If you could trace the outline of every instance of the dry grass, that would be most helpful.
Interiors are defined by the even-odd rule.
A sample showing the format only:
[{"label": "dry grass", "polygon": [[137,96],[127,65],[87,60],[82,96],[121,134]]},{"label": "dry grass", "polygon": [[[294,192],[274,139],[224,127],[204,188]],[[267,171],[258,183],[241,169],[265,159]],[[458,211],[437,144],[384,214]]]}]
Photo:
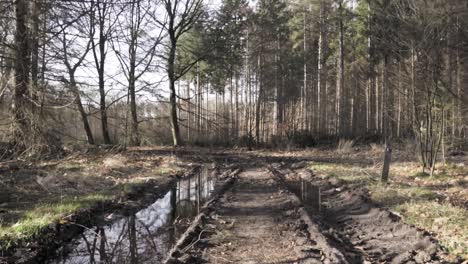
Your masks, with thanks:
[{"label": "dry grass", "polygon": [[340,154],[345,154],[350,153],[353,151],[353,147],[355,143],[353,140],[341,139],[340,139],[337,146],[336,151]]}]

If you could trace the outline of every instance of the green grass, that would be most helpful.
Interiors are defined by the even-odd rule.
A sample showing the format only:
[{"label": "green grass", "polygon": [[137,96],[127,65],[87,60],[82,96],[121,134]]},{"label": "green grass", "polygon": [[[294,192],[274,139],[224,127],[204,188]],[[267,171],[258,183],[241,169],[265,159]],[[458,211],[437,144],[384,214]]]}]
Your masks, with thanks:
[{"label": "green grass", "polygon": [[[448,166],[443,169],[440,174],[432,178],[420,173],[416,163],[393,163],[391,169],[391,178],[396,180],[387,185],[381,184],[379,180],[380,170],[372,167],[364,167],[333,163],[314,163],[310,166],[315,173],[338,179],[342,183],[354,187],[364,187],[369,189],[372,199],[382,205],[402,215],[405,222],[434,233],[436,237],[451,255],[457,255],[468,259],[468,210],[452,205],[448,202],[442,201],[441,196],[437,191],[449,191],[458,187],[442,187],[441,183],[446,183],[449,179],[453,179],[453,175],[460,173],[458,168]],[[415,184],[416,180],[423,180],[427,185]],[[429,188],[436,185],[440,185],[436,188]]]},{"label": "green grass", "polygon": [[27,239],[36,235],[44,228],[52,223],[57,222],[67,216],[81,209],[87,209],[92,207],[99,202],[107,201],[113,199],[114,195],[104,194],[92,194],[79,197],[68,197],[64,198],[60,201],[40,204],[32,209],[25,212],[22,218],[14,224],[0,226],[0,239],[4,241],[7,246],[12,242],[19,239]]},{"label": "green grass", "polygon": [[404,216],[405,222],[415,225],[426,230],[429,230],[434,233],[444,247],[452,254],[460,256],[464,258],[468,258],[468,211],[451,205],[447,203],[440,203],[433,201],[410,201],[398,205],[394,207],[395,210]]}]

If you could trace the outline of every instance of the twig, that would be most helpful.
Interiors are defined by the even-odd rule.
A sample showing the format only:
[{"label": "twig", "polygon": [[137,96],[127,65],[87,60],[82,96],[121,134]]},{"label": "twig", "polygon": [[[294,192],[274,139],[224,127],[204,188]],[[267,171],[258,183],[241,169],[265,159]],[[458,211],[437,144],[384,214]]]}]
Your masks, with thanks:
[{"label": "twig", "polygon": [[183,249],[180,251],[183,253],[185,253],[192,247],[201,240],[201,235],[206,231],[208,230],[204,229],[202,230],[201,230],[199,234],[198,239],[191,243]]}]

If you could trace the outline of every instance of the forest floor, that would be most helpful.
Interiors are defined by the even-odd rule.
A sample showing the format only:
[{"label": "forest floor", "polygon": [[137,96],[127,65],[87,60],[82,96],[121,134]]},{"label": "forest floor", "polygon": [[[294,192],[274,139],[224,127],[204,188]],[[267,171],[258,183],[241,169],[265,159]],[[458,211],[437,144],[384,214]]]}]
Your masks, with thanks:
[{"label": "forest floor", "polygon": [[[293,263],[303,261],[307,263],[323,262],[336,250],[342,253],[351,264],[356,259],[372,262],[381,259],[405,258],[424,261],[430,255],[438,254],[447,261],[456,262],[468,258],[468,188],[468,157],[461,155],[447,157],[447,165],[438,167],[433,178],[421,173],[415,157],[406,149],[395,149],[391,172],[391,182],[387,185],[380,184],[378,179],[381,168],[382,149],[376,145],[345,148],[310,149],[297,151],[281,151],[259,150],[247,152],[240,150],[190,148],[174,151],[170,148],[138,148],[125,151],[93,150],[73,154],[63,159],[33,163],[18,161],[0,163],[0,239],[3,244],[33,236],[42,228],[82,209],[91,207],[100,202],[111,201],[130,193],[139,185],[151,182],[155,186],[167,184],[173,176],[189,169],[192,163],[212,161],[245,164],[245,168],[234,188],[223,197],[213,219],[206,225],[215,232],[206,232],[213,247],[201,250],[198,246],[192,249],[194,254],[212,263],[250,263]],[[323,210],[319,213],[307,210],[316,220],[315,234],[308,235],[297,216],[298,201],[278,182],[267,167],[273,164],[277,173],[287,182],[297,184],[297,177],[305,170],[312,171],[309,182],[322,188]],[[413,251],[391,246],[415,236],[409,243],[418,246]],[[438,240],[448,254],[443,254],[434,249],[427,236]],[[326,237],[327,243],[318,243],[313,237]],[[368,224],[377,218],[382,220],[378,226]],[[357,207],[344,203],[355,200]],[[428,254],[417,255],[420,249]],[[392,234],[391,240],[387,235]]]},{"label": "forest floor", "polygon": [[401,148],[394,149],[390,183],[386,185],[380,183],[379,178],[381,171],[383,150],[377,144],[370,147],[363,146],[345,149],[316,149],[304,151],[277,153],[273,155],[302,157],[308,160],[307,167],[313,171],[314,177],[312,182],[326,189],[327,185],[323,183],[323,179],[331,180],[340,189],[346,188],[362,194],[380,207],[387,208],[397,215],[406,223],[427,231],[432,236],[437,239],[440,243],[452,256],[446,256],[448,260],[455,261],[457,256],[468,260],[468,157],[460,152],[446,157],[446,165],[438,164],[433,178],[422,172],[416,157],[409,149]]},{"label": "forest floor", "polygon": [[19,240],[27,240],[52,223],[60,221],[78,211],[89,209],[100,203],[111,202],[120,199],[132,194],[141,185],[151,182],[151,185],[160,186],[166,185],[171,180],[171,176],[180,174],[186,169],[187,164],[179,161],[170,149],[161,148],[149,155],[143,147],[129,151],[105,150],[96,148],[72,154],[63,159],[37,162],[17,161],[11,161],[0,163],[0,240],[0,249]]}]

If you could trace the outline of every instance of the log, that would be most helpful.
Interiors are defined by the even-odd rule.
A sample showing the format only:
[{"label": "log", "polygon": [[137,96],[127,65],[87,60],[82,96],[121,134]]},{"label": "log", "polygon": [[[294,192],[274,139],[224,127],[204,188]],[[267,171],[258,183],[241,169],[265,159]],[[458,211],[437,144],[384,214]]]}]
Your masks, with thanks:
[{"label": "log", "polygon": [[241,171],[237,169],[229,173],[228,178],[225,180],[213,191],[212,198],[205,202],[199,213],[196,217],[192,223],[182,235],[171,249],[168,254],[166,259],[163,263],[169,264],[170,263],[178,263],[178,259],[185,253],[180,250],[198,233],[197,228],[201,225],[204,218],[208,216],[213,209],[213,205],[230,187],[235,182],[237,174]]}]

